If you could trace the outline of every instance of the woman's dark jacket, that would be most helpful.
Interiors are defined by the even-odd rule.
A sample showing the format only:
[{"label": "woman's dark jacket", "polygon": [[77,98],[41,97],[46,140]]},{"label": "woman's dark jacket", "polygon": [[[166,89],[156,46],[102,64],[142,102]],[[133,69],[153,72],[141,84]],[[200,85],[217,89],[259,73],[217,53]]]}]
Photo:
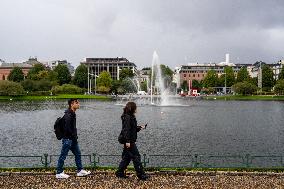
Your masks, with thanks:
[{"label": "woman's dark jacket", "polygon": [[65,112],[64,119],[65,123],[63,129],[64,127],[63,132],[63,138],[66,139],[70,139],[74,141],[77,141],[78,137],[77,135],[76,120],[76,116],[75,111],[74,113],[71,109],[67,109]]},{"label": "woman's dark jacket", "polygon": [[134,115],[124,114],[121,116],[122,122],[122,131],[121,131],[125,139],[126,143],[135,143],[137,139],[137,131],[138,133],[141,129],[142,128],[137,126],[137,121],[135,116]]}]

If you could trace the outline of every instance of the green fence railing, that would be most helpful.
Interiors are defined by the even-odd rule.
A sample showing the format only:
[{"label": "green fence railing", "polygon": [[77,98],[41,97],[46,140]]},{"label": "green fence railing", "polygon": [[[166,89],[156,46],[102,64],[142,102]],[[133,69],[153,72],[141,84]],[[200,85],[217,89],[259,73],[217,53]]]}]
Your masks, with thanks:
[{"label": "green fence railing", "polygon": [[[141,154],[141,160],[144,167],[159,168],[228,168],[284,168],[284,156],[278,155],[252,155],[248,154],[240,155],[214,155],[192,154],[187,155],[173,154]],[[18,167],[22,168],[31,167],[40,167],[44,168],[55,167],[58,159],[58,155],[54,155],[45,154],[41,155],[0,155],[0,168],[5,168]],[[118,164],[121,159],[121,155],[107,154],[98,154],[95,153],[87,155],[81,155],[83,161],[85,166],[89,166],[94,168],[98,167],[107,166],[118,166]],[[74,166],[73,157],[74,158],[73,154],[68,156],[73,158],[66,158]]]}]

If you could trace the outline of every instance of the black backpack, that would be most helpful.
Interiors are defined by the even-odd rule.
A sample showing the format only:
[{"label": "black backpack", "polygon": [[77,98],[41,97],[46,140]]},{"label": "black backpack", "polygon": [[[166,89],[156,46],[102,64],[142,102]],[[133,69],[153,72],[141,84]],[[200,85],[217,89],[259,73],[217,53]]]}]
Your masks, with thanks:
[{"label": "black backpack", "polygon": [[63,138],[63,131],[64,133],[63,129],[65,122],[64,116],[62,117],[58,117],[55,122],[54,125],[54,131],[57,139],[60,140]]}]

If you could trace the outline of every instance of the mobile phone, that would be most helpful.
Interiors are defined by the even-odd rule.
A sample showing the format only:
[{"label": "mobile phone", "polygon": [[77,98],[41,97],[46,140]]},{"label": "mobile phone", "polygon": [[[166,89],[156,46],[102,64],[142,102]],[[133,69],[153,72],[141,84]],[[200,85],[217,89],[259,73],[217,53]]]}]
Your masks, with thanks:
[{"label": "mobile phone", "polygon": [[145,130],[148,124],[147,122],[145,125]]}]

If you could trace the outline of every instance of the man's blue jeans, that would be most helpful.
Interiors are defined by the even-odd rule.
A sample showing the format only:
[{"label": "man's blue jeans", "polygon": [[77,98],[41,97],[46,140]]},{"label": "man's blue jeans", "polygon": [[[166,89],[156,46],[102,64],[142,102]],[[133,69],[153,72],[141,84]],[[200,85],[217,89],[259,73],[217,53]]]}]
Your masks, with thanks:
[{"label": "man's blue jeans", "polygon": [[62,148],[60,156],[58,160],[57,167],[57,174],[59,174],[63,172],[64,161],[66,158],[68,154],[69,150],[71,150],[75,157],[75,161],[77,168],[77,170],[78,172],[83,169],[81,159],[81,154],[78,143],[77,141],[73,141],[69,139],[62,139]]}]

